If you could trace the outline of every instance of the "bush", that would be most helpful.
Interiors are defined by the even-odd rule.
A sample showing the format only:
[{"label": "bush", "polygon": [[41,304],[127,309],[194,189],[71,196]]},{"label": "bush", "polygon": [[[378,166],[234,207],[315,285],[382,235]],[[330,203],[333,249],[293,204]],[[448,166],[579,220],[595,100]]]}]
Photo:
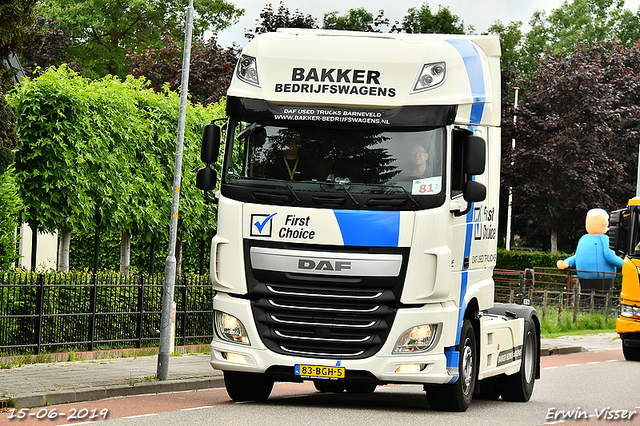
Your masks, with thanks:
[{"label": "bush", "polygon": [[570,256],[565,253],[558,253],[554,254],[547,252],[528,252],[513,250],[507,251],[506,249],[498,248],[496,268],[501,269],[517,270],[522,271],[527,268],[542,267],[546,267],[555,268],[558,260],[563,260]]},{"label": "bush", "polygon": [[0,174],[0,206],[3,206],[0,210],[0,271],[9,269],[17,258],[15,231],[19,224],[18,217],[19,212],[22,207],[21,201],[18,195],[12,169],[8,169],[5,173]]}]

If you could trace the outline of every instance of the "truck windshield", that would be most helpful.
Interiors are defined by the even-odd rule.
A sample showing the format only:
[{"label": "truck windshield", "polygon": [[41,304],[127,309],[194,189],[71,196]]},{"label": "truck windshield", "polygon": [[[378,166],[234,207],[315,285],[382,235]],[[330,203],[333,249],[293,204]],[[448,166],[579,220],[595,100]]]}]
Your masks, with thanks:
[{"label": "truck windshield", "polygon": [[262,126],[242,122],[235,130],[233,159],[228,157],[222,183],[233,185],[269,187],[284,186],[293,191],[314,191],[341,190],[353,194],[370,194],[384,186],[387,193],[405,193],[412,197],[432,196],[443,193],[443,153],[446,133],[444,127],[424,130],[388,129],[321,128],[310,126]]}]

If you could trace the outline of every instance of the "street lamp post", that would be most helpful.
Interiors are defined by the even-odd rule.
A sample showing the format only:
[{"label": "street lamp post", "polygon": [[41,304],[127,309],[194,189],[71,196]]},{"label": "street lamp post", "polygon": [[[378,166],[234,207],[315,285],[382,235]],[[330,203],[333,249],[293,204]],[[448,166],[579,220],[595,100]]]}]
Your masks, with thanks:
[{"label": "street lamp post", "polygon": [[160,340],[157,373],[158,380],[167,380],[170,354],[172,350],[172,320],[176,267],[176,246],[178,219],[178,213],[181,177],[183,147],[185,127],[190,57],[193,17],[193,0],[189,0],[189,5],[187,9],[187,13],[181,82],[180,102],[173,184],[173,191],[168,254],[165,263],[165,268],[160,333]]},{"label": "street lamp post", "polygon": [[[511,187],[509,187],[508,203],[507,218],[507,230],[505,246],[506,250],[511,250],[511,230],[512,210],[513,196]],[[518,101],[519,88],[515,86],[514,114],[513,118],[514,126],[516,123],[516,119],[515,110],[517,109]],[[515,138],[512,138],[512,152],[515,148]]]}]

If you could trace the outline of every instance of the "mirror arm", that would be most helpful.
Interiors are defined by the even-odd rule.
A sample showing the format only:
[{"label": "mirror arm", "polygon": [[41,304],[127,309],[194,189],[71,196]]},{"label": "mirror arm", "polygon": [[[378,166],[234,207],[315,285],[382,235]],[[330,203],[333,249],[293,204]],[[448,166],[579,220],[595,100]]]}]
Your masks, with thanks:
[{"label": "mirror arm", "polygon": [[210,203],[217,204],[218,204],[218,199],[214,197],[211,197],[209,194],[210,191],[206,191],[206,189],[203,193],[205,200]]},{"label": "mirror arm", "polygon": [[453,212],[455,217],[458,217],[466,215],[471,209],[473,202],[468,202],[467,200],[467,205],[466,209],[462,211],[462,210],[455,211]]}]

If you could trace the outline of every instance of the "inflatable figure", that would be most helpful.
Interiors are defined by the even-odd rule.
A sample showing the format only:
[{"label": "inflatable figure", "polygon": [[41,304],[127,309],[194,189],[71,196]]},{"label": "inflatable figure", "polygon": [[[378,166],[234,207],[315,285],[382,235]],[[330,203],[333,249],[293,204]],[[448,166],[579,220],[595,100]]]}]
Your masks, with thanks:
[{"label": "inflatable figure", "polygon": [[588,234],[583,235],[579,241],[574,255],[566,259],[557,262],[557,268],[562,269],[575,266],[583,291],[600,290],[607,290],[612,287],[615,276],[616,268],[622,269],[623,260],[617,256],[614,251],[609,248],[609,239],[607,235],[609,215],[604,209],[592,209],[587,214],[585,225]]}]

